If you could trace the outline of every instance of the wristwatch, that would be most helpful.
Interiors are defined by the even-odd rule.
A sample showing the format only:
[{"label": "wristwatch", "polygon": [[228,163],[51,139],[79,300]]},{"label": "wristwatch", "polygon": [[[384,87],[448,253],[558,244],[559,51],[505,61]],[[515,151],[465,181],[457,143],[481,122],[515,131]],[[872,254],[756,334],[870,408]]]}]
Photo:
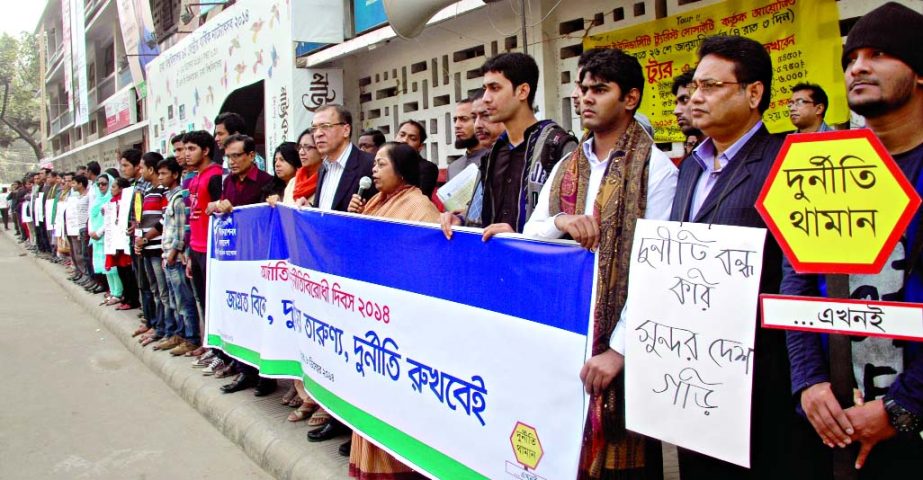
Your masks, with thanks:
[{"label": "wristwatch", "polygon": [[892,398],[884,397],[884,407],[888,415],[890,424],[899,432],[904,433],[915,433],[921,430],[921,421],[920,417],[914,414],[897,403]]}]

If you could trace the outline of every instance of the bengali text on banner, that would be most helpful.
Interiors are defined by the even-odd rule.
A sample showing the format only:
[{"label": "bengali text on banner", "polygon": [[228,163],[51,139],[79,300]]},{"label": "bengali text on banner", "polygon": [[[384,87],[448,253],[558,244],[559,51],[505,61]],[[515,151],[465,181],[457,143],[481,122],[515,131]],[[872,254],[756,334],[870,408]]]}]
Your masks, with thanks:
[{"label": "bengali text on banner", "polygon": [[696,67],[698,49],[704,39],[711,35],[724,34],[745,36],[763,44],[773,60],[772,101],[764,116],[767,127],[773,133],[794,130],[788,119],[787,102],[791,94],[791,88],[799,82],[818,83],[829,95],[829,107],[825,118],[828,124],[844,123],[849,119],[841,62],[842,46],[839,27],[839,16],[835,0],[730,0],[684,13],[589,37],[584,40],[584,49],[598,47],[619,48],[637,57],[643,67],[646,81],[640,112],[649,117],[655,129],[655,140],[661,142],[685,140],[673,116],[674,102],[672,84],[674,77]]},{"label": "bengali text on banner", "polygon": [[433,478],[504,478],[511,472],[526,472],[534,478],[573,478],[576,474],[587,402],[578,374],[587,357],[594,288],[594,255],[576,245],[501,238],[482,243],[479,233],[459,232],[448,242],[435,226],[378,220],[354,215],[264,206],[238,208],[231,215],[213,217],[209,245],[207,322],[208,344],[260,369],[263,376],[303,379],[310,394],[336,417],[406,463]]}]

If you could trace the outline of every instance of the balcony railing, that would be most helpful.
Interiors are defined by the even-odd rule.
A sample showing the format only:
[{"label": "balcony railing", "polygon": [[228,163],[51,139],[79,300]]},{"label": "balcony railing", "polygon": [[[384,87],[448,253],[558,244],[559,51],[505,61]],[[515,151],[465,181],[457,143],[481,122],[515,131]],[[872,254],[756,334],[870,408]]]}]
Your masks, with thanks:
[{"label": "balcony railing", "polygon": [[64,129],[68,128],[73,122],[73,117],[72,112],[68,110],[60,115],[51,122],[51,135],[54,136],[61,132]]},{"label": "balcony railing", "polygon": [[102,7],[108,0],[85,0],[85,22],[88,23],[92,20]]},{"label": "balcony railing", "polygon": [[116,89],[116,76],[114,72],[98,83],[96,91],[97,92],[97,96],[96,100],[98,104],[104,103],[106,99],[107,99],[115,93]]},{"label": "balcony railing", "polygon": [[46,71],[50,73],[54,70],[57,65],[62,61],[64,52],[63,45],[58,45],[57,48],[52,55],[48,58],[46,66]]}]

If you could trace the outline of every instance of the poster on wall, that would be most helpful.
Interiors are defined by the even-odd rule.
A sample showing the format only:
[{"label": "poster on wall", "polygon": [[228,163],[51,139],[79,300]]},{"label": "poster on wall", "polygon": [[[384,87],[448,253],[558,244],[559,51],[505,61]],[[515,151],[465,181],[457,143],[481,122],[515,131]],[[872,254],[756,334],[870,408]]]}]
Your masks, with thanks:
[{"label": "poster on wall", "polygon": [[322,106],[330,104],[345,104],[346,100],[344,96],[343,73],[342,69],[308,69],[296,68],[293,76],[294,94],[294,121],[297,126],[295,136],[311,124],[314,113]]},{"label": "poster on wall", "polygon": [[[215,117],[227,109],[225,102],[236,90],[262,82],[264,97],[253,102],[262,101],[265,115],[265,143],[270,151],[283,141],[291,141],[306,125],[297,124],[293,118],[294,106],[300,103],[293,79],[295,41],[329,42],[342,40],[342,8],[331,8],[331,0],[306,2],[239,0],[149,63],[147,82],[149,92],[148,109],[152,145],[164,151],[169,145],[169,139],[178,133],[198,129],[213,131]],[[299,22],[297,29],[293,24],[299,9],[309,7],[312,22]]]},{"label": "poster on wall", "polygon": [[147,66],[160,52],[156,39],[152,16],[149,2],[140,0],[117,0],[118,13],[122,36],[132,77],[138,97],[143,99],[147,96],[146,73]]},{"label": "poster on wall", "polygon": [[62,21],[62,47],[63,51],[64,87],[67,111],[73,111],[73,60],[71,51],[72,37],[72,28],[73,4],[72,0],[61,1]]},{"label": "poster on wall", "polygon": [[71,13],[72,24],[70,33],[72,45],[71,50],[72,59],[73,101],[74,125],[79,126],[88,123],[89,119],[87,66],[86,55],[85,17],[84,0],[69,0],[71,4]]},{"label": "poster on wall", "polygon": [[640,111],[649,117],[655,130],[655,142],[680,142],[685,139],[675,121],[672,82],[675,77],[696,67],[698,46],[708,36],[723,34],[746,36],[762,43],[772,58],[775,76],[772,80],[772,102],[764,115],[767,128],[774,133],[794,130],[788,119],[787,103],[791,87],[800,82],[810,81],[821,85],[830,96],[830,103],[826,118],[828,124],[848,122],[849,114],[845,97],[846,90],[840,63],[842,48],[838,10],[835,0],[729,0],[723,2],[634,26],[588,37],[584,42],[584,50],[596,47],[618,48],[637,57],[644,68],[646,83]]}]

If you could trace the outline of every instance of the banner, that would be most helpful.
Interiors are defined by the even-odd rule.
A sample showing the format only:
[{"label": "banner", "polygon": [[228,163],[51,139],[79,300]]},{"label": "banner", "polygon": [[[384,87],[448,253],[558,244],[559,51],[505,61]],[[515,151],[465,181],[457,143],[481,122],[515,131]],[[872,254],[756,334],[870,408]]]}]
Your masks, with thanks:
[{"label": "banner", "polygon": [[136,123],[137,117],[135,106],[135,94],[130,88],[115,94],[104,102],[104,107],[106,122],[106,131],[111,133]]},{"label": "banner", "polygon": [[73,5],[73,0],[65,0],[61,2],[62,18],[62,35],[64,87],[68,111],[73,111],[73,61],[71,49],[72,49]]},{"label": "banner", "polygon": [[[254,103],[263,106],[263,141],[269,153],[282,142],[291,140],[310,124],[301,124],[299,102],[310,86],[295,80],[294,41],[338,42],[343,40],[342,3],[335,0],[239,0],[216,15],[206,24],[184,37],[162,55],[150,62],[147,81],[151,99],[146,103],[153,149],[165,154],[170,151],[169,139],[176,134],[200,129],[213,132],[215,118],[219,113],[241,109],[241,101],[251,111]],[[262,83],[263,98],[239,98],[228,101],[237,90]],[[250,125],[256,131],[262,130],[257,125]],[[341,89],[339,103],[344,103]]]},{"label": "banner", "polygon": [[598,47],[619,48],[637,57],[644,69],[647,82],[639,111],[649,117],[655,130],[655,140],[659,142],[680,142],[685,140],[672,114],[675,104],[672,88],[673,78],[695,67],[697,63],[697,51],[702,41],[709,36],[723,34],[746,36],[762,43],[772,58],[775,75],[772,80],[772,101],[763,118],[772,133],[795,130],[788,118],[787,104],[793,85],[802,82],[818,83],[828,94],[829,104],[825,117],[828,124],[844,123],[849,119],[841,60],[842,46],[839,25],[839,14],[835,0],[729,0],[699,9],[599,35],[589,36],[584,42],[584,49]]},{"label": "banner", "polygon": [[139,98],[146,98],[147,94],[146,73],[147,66],[160,52],[156,38],[150,6],[150,2],[141,0],[117,0],[117,6],[121,31],[133,83]]},{"label": "banner", "polygon": [[627,428],[738,465],[750,467],[750,423],[754,342],[758,296],[766,229],[701,224],[639,220],[636,225],[629,279],[626,344],[625,403]]},{"label": "banner", "polygon": [[594,255],[575,245],[500,238],[484,243],[478,233],[459,232],[448,242],[436,225],[408,224],[346,214],[264,206],[238,208],[230,215],[212,218],[208,262],[207,344],[259,368],[263,376],[304,379],[306,389],[319,403],[352,428],[419,471],[434,478],[505,478],[508,471],[528,472],[529,478],[575,478],[587,405],[578,374],[589,353],[594,283]]},{"label": "banner", "polygon": [[72,46],[71,48],[73,73],[73,99],[74,125],[78,127],[89,122],[87,63],[86,59],[85,12],[85,0],[69,0],[71,4],[70,13],[72,24],[70,34]]}]

